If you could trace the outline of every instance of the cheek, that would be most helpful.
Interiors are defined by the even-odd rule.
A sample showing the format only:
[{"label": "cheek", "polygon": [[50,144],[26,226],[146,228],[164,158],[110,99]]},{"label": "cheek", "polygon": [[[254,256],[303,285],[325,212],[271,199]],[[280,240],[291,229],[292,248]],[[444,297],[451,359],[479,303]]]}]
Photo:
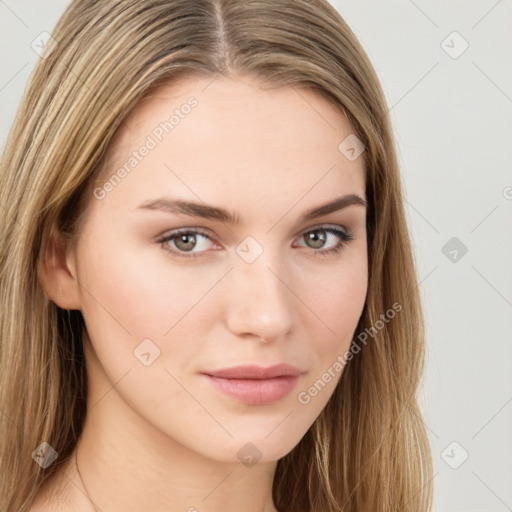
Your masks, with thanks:
[{"label": "cheek", "polygon": [[332,319],[332,328],[346,343],[348,348],[363,310],[366,298],[367,284],[366,279],[362,279],[354,278],[340,282],[337,290],[333,290],[330,303],[324,306]]},{"label": "cheek", "polygon": [[126,331],[137,335],[161,337],[173,326],[200,297],[201,285],[190,279],[194,275],[175,265],[166,262],[164,251],[157,246],[148,247],[142,251],[136,247],[130,247],[121,241],[117,244],[112,242],[107,245],[103,243],[101,252],[84,256],[82,279],[90,293],[83,294],[86,313],[90,316],[107,316]]},{"label": "cheek", "polygon": [[348,348],[363,310],[366,299],[368,280],[367,268],[364,264],[346,265],[337,272],[332,272],[324,277],[320,285],[309,289],[308,293],[304,296],[308,297],[306,304],[316,315],[312,321],[315,325],[310,327],[322,333],[323,344],[321,353],[328,353],[332,356],[332,352],[344,348]]},{"label": "cheek", "polygon": [[[281,422],[283,414],[254,418],[234,413],[212,398],[207,410],[233,433],[234,439],[226,438],[225,434],[198,403],[181,387],[181,382],[198,397],[202,389],[191,376],[200,351],[198,343],[208,337],[226,309],[226,304],[215,290],[226,270],[207,266],[195,268],[173,263],[159,247],[127,249],[128,244],[117,241],[109,234],[100,242],[88,243],[89,253],[82,256],[80,279],[83,284],[84,316],[92,343],[110,383],[121,381],[116,389],[126,403],[160,430],[186,445],[215,457],[220,457],[219,446],[235,460],[242,439],[254,441],[269,456],[280,457],[297,443],[322,410],[334,389],[335,381],[331,381],[320,391],[308,393],[309,403],[300,402],[297,395],[308,391],[349,345],[365,302],[367,275],[364,267],[354,261],[319,271],[316,266],[314,279],[306,272],[294,274],[292,289],[304,304],[292,298],[288,306],[296,308],[300,319],[296,328],[305,330],[305,344],[295,348],[309,365],[310,374],[290,400],[295,411],[294,421],[283,423],[281,429],[275,430],[275,425]],[[162,352],[148,368],[136,360],[133,351],[146,338],[152,339]],[[212,425],[206,433],[203,425]],[[112,387],[106,384],[105,393]]]},{"label": "cheek", "polygon": [[135,358],[134,352],[145,339],[151,340],[160,352],[153,366],[170,368],[179,373],[186,372],[193,353],[197,348],[193,341],[204,338],[209,327],[209,319],[219,315],[214,306],[206,297],[220,277],[214,272],[206,270],[203,274],[168,261],[164,250],[156,246],[142,250],[135,248],[118,250],[122,242],[112,243],[113,238],[105,237],[110,243],[89,244],[89,247],[102,247],[102,251],[82,256],[83,262],[79,278],[84,285],[82,290],[83,304],[83,314],[91,340],[100,359],[118,369],[138,368],[140,364]]},{"label": "cheek", "polygon": [[302,412],[313,421],[321,412],[334,392],[344,370],[346,359],[354,334],[365,304],[367,289],[367,272],[364,266],[354,265],[336,273],[332,271],[325,286],[318,286],[314,292],[308,294],[308,307],[317,314],[307,316],[311,319],[307,326],[310,342],[310,372],[305,381],[298,391],[296,398]]}]

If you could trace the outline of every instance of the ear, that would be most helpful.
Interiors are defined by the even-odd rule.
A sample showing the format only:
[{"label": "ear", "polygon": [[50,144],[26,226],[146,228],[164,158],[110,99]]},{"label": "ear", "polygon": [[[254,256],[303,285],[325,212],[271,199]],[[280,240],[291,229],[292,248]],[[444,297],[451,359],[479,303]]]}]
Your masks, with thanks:
[{"label": "ear", "polygon": [[69,250],[65,242],[64,238],[58,230],[52,228],[47,249],[38,262],[38,266],[37,270],[40,283],[48,297],[57,305],[62,309],[79,310],[81,306],[81,298],[76,269],[76,255],[74,251]]}]

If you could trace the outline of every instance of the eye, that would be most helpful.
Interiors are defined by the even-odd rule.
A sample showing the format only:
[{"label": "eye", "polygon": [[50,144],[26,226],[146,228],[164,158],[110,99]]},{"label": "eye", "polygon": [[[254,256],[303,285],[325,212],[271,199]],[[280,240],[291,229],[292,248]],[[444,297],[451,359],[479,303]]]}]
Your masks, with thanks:
[{"label": "eye", "polygon": [[[306,232],[300,238],[304,238],[313,250],[314,255],[332,255],[341,251],[348,243],[354,239],[352,234],[336,227],[328,226],[322,226]],[[205,250],[193,251],[194,248],[205,249],[205,244],[197,243],[200,238],[212,241],[208,234],[202,230],[185,228],[170,233],[161,238],[157,241],[165,250],[179,257],[187,258],[200,256]],[[338,241],[334,240],[335,245],[329,249],[319,250],[315,250],[325,245],[330,235],[334,239],[338,238]],[[172,242],[173,248],[169,242]]]},{"label": "eye", "polygon": [[314,252],[315,255],[328,256],[338,253],[343,250],[348,243],[354,239],[353,234],[338,228],[330,226],[322,226],[308,231],[302,235],[308,242],[313,244],[313,250],[324,245],[328,237],[326,234],[330,235],[338,240],[333,247],[319,251]]},{"label": "eye", "polygon": [[[182,229],[170,233],[159,240],[158,241],[164,249],[180,257],[198,257],[200,254],[190,251],[197,246],[197,239],[200,237],[210,240],[209,236],[204,231],[193,229]],[[179,250],[172,249],[167,242],[173,242],[173,245]],[[188,254],[182,254],[184,253],[190,253]]]}]

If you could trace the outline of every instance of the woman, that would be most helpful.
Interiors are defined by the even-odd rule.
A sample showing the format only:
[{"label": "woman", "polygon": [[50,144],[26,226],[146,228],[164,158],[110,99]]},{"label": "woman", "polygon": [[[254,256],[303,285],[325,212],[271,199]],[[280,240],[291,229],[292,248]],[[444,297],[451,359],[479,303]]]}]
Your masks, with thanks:
[{"label": "woman", "polygon": [[1,166],[1,386],[0,511],[122,510],[255,511],[430,511],[432,494],[430,449],[416,397],[423,367],[424,329],[412,250],[403,208],[400,175],[384,95],[365,52],[337,11],[324,0],[146,0],[73,0],[57,25],[30,82],[7,143]]}]

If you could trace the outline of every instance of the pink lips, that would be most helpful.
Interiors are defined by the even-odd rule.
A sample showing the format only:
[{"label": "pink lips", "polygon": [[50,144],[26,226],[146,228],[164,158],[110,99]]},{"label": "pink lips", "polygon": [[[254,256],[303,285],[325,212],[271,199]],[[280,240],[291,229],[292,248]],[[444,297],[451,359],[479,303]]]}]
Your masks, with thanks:
[{"label": "pink lips", "polygon": [[298,368],[285,364],[279,364],[267,368],[253,365],[247,365],[206,372],[202,372],[216,388],[242,403],[250,405],[265,405],[276,401],[289,394],[296,385],[302,372]]}]

